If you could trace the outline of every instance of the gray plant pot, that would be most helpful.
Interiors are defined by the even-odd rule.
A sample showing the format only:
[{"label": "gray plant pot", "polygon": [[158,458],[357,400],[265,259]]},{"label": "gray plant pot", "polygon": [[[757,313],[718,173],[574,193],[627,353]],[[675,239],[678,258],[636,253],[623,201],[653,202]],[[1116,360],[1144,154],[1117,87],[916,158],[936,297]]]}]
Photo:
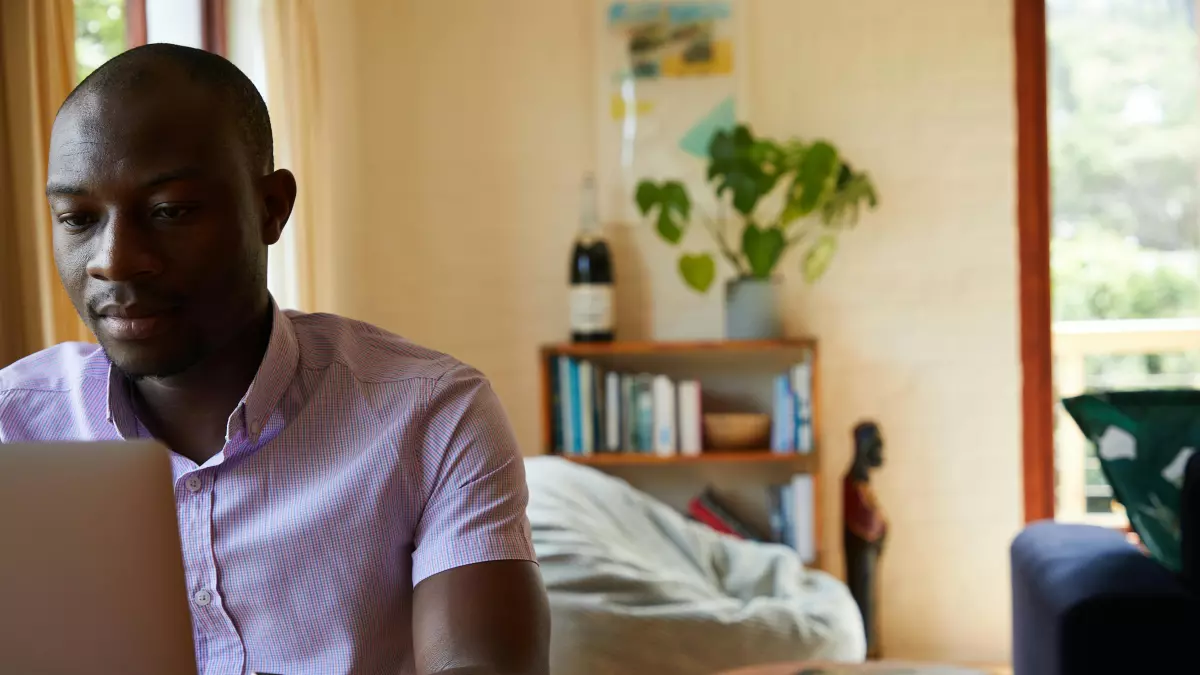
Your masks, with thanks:
[{"label": "gray plant pot", "polygon": [[778,309],[779,286],[776,279],[767,280],[750,278],[740,278],[727,281],[725,298],[726,338],[732,340],[776,339],[782,337],[782,325]]}]

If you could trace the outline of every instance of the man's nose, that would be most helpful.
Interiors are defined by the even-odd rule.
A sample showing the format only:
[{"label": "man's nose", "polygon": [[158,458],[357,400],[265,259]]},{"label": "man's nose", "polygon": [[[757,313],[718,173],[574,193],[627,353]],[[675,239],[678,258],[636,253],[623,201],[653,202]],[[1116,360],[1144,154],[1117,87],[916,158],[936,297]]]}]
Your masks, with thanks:
[{"label": "man's nose", "polygon": [[162,263],[150,225],[129,214],[118,212],[110,216],[102,234],[100,243],[88,264],[88,275],[94,278],[114,282],[125,282],[157,275],[162,271]]}]

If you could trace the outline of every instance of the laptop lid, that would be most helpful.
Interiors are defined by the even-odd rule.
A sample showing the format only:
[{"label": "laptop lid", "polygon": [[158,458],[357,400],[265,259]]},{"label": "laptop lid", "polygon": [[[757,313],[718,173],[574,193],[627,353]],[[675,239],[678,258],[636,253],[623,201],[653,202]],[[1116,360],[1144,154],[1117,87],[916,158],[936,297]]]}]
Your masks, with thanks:
[{"label": "laptop lid", "polygon": [[88,673],[120,673],[127,675],[195,674],[196,670],[192,632],[168,455],[160,445],[150,442],[0,444],[0,673],[36,673],[50,675]]}]

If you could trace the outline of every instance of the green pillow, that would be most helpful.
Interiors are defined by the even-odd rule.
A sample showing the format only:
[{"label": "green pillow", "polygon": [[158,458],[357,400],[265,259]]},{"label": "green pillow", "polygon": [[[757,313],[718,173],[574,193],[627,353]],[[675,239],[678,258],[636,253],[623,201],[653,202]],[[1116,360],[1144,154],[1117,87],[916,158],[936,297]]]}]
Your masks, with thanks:
[{"label": "green pillow", "polygon": [[1132,527],[1153,557],[1167,568],[1177,572],[1181,570],[1180,522],[1179,517],[1182,485],[1187,462],[1200,446],[1200,391],[1186,390],[1116,392],[1089,394],[1063,400],[1064,406],[1088,439],[1095,443],[1103,473],[1113,489],[1116,500],[1124,506]]}]

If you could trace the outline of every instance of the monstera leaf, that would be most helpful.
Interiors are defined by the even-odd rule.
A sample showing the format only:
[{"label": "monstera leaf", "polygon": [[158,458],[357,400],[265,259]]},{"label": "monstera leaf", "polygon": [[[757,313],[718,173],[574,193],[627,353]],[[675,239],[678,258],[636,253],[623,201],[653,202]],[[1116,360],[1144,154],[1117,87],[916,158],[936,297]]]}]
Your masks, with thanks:
[{"label": "monstera leaf", "polygon": [[702,293],[706,292],[715,279],[715,262],[710,254],[688,255],[681,256],[678,265],[681,276],[689,286],[698,292]]},{"label": "monstera leaf", "polygon": [[796,167],[795,176],[789,190],[781,219],[782,224],[786,226],[798,219],[808,215],[818,208],[832,191],[839,173],[840,164],[837,150],[827,142],[819,141],[807,148]]},{"label": "monstera leaf", "polygon": [[691,213],[691,202],[685,189],[681,183],[674,181],[667,181],[660,185],[650,181],[643,181],[639,184],[635,197],[636,202],[642,215],[647,217],[652,211],[657,210],[656,229],[660,236],[669,243],[676,244],[682,239],[686,225]]},{"label": "monstera leaf", "polygon": [[786,247],[783,233],[777,228],[771,227],[761,228],[749,221],[743,231],[742,246],[742,251],[748,262],[752,276],[762,279],[769,278],[772,271]]},{"label": "monstera leaf", "polygon": [[827,234],[822,236],[809,248],[804,257],[802,265],[802,271],[806,282],[812,283],[820,279],[828,268],[837,248],[837,239],[835,235]]},{"label": "monstera leaf", "polygon": [[821,207],[821,220],[827,225],[834,227],[852,226],[857,223],[862,202],[872,209],[878,206],[879,201],[873,185],[866,173],[856,173],[848,164],[842,164],[836,184],[833,192]]},{"label": "monstera leaf", "polygon": [[734,208],[743,215],[750,215],[762,198],[773,190],[784,167],[785,154],[781,148],[773,142],[755,139],[749,129],[742,124],[731,131],[719,131],[714,135],[709,147],[710,161],[707,176],[710,181],[716,182],[716,192],[719,197],[731,192]]}]

